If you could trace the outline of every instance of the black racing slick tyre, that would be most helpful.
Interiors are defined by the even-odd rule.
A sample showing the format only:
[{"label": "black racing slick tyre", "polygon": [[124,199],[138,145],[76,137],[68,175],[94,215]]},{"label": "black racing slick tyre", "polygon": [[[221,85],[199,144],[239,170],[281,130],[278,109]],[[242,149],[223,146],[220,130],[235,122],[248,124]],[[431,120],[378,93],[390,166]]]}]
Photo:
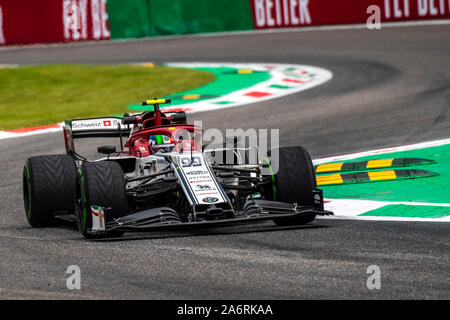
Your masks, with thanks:
[{"label": "black racing slick tyre", "polygon": [[[76,217],[79,230],[82,235],[86,238],[117,237],[122,235],[122,232],[114,231],[108,232],[106,225],[107,223],[127,214],[127,205],[124,174],[122,169],[118,163],[111,161],[100,161],[98,162],[92,162],[84,164],[78,171],[78,183],[76,201]],[[91,210],[100,207],[105,208],[104,219],[105,227],[105,232],[96,234],[92,232],[93,223],[92,214],[95,214]]]},{"label": "black racing slick tyre", "polygon": [[[301,206],[314,206],[314,197],[313,190],[317,187],[316,182],[315,171],[309,154],[305,148],[298,146],[284,147],[278,149],[278,171],[272,175],[273,184],[266,192],[266,199],[289,203],[296,203]],[[273,221],[278,225],[286,226],[295,225],[300,225],[312,222],[315,218],[315,214],[310,214],[288,219],[277,219]]]},{"label": "black racing slick tyre", "polygon": [[76,166],[74,161],[70,156],[64,155],[43,155],[29,158],[25,163],[23,173],[23,195],[25,211],[28,222],[32,227],[43,227],[53,225],[55,221],[55,213],[66,214],[74,214],[74,202],[76,183]]}]

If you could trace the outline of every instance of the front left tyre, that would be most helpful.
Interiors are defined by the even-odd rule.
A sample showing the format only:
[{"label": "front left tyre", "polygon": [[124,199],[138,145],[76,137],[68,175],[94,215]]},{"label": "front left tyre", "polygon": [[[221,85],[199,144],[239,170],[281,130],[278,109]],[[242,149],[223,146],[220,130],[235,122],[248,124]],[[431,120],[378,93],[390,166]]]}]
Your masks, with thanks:
[{"label": "front left tyre", "polygon": [[122,217],[127,214],[127,201],[125,189],[125,180],[123,171],[121,167],[118,163],[111,161],[100,161],[98,162],[89,162],[82,165],[78,171],[77,190],[75,199],[76,207],[76,218],[80,233],[86,238],[90,238],[115,237],[120,236],[124,233],[115,231],[108,231],[105,225],[105,232],[99,233],[92,232],[93,225],[92,212],[92,207],[96,208],[101,207],[105,209],[105,224],[116,219]]},{"label": "front left tyre", "polygon": [[53,225],[55,221],[55,214],[73,214],[75,209],[74,206],[74,199],[76,183],[76,166],[74,161],[70,156],[64,155],[43,155],[29,158],[25,163],[23,171],[23,195],[26,217],[29,224],[33,227],[44,227]]}]

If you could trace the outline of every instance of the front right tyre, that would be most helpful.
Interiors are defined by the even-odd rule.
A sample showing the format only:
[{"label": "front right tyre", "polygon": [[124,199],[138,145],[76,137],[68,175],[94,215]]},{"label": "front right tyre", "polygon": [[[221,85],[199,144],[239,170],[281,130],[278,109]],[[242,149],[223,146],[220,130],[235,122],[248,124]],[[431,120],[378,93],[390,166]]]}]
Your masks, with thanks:
[{"label": "front right tyre", "polygon": [[[310,156],[305,148],[298,146],[292,146],[290,147],[282,147],[278,149],[278,172],[272,172],[271,178],[273,183],[265,190],[266,199],[271,200],[289,203],[296,203],[301,206],[305,206],[314,207],[314,190],[317,186],[314,167]],[[302,225],[311,222],[315,219],[315,214],[308,214],[292,218],[276,219],[274,221],[277,225],[284,226]],[[268,162],[272,171],[273,163]],[[274,153],[272,150],[271,158],[274,158]],[[271,159],[272,162],[276,159]]]}]

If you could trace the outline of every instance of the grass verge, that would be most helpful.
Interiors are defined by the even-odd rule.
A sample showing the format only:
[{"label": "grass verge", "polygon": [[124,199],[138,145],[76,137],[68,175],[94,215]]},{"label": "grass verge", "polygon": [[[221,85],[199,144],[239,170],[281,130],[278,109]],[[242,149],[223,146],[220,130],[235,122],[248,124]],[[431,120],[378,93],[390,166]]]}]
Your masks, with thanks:
[{"label": "grass verge", "polygon": [[0,130],[8,130],[53,124],[69,119],[89,117],[105,116],[124,113],[127,109],[127,105],[146,99],[171,95],[175,93],[193,89],[204,85],[215,80],[215,76],[207,72],[196,70],[156,66],[151,68],[137,65],[82,65],[67,64],[61,65],[30,66],[0,69]]}]

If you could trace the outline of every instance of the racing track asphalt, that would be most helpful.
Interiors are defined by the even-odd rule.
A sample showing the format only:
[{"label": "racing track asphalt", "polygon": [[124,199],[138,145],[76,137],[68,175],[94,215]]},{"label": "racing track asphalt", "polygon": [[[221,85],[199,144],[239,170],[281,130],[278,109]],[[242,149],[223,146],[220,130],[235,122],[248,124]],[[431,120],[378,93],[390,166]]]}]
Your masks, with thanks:
[{"label": "racing track asphalt", "polygon": [[[0,140],[0,298],[127,299],[210,299],[363,298],[450,298],[449,254],[450,250],[450,223],[384,222],[318,219],[310,225],[296,228],[276,228],[269,222],[251,226],[242,226],[192,232],[133,234],[118,241],[84,241],[70,224],[60,228],[34,229],[28,228],[23,210],[21,186],[21,171],[25,159],[32,155],[63,152],[62,134],[46,134],[32,137]],[[229,128],[281,128],[281,145],[299,144],[308,148],[313,157],[366,150],[389,146],[450,137],[450,26],[419,26],[382,29],[378,31],[360,30],[321,31],[197,37],[143,41],[31,48],[0,51],[0,63],[115,63],[149,61],[158,63],[179,61],[291,63],[306,64],[327,68],[335,75],[330,82],[310,90],[278,99],[248,106],[193,115],[189,119],[202,119],[204,127]],[[73,264],[80,266],[82,273],[82,289],[70,291],[65,286],[66,268]],[[381,269],[381,290],[371,290],[366,287],[368,265],[378,265]]]}]

